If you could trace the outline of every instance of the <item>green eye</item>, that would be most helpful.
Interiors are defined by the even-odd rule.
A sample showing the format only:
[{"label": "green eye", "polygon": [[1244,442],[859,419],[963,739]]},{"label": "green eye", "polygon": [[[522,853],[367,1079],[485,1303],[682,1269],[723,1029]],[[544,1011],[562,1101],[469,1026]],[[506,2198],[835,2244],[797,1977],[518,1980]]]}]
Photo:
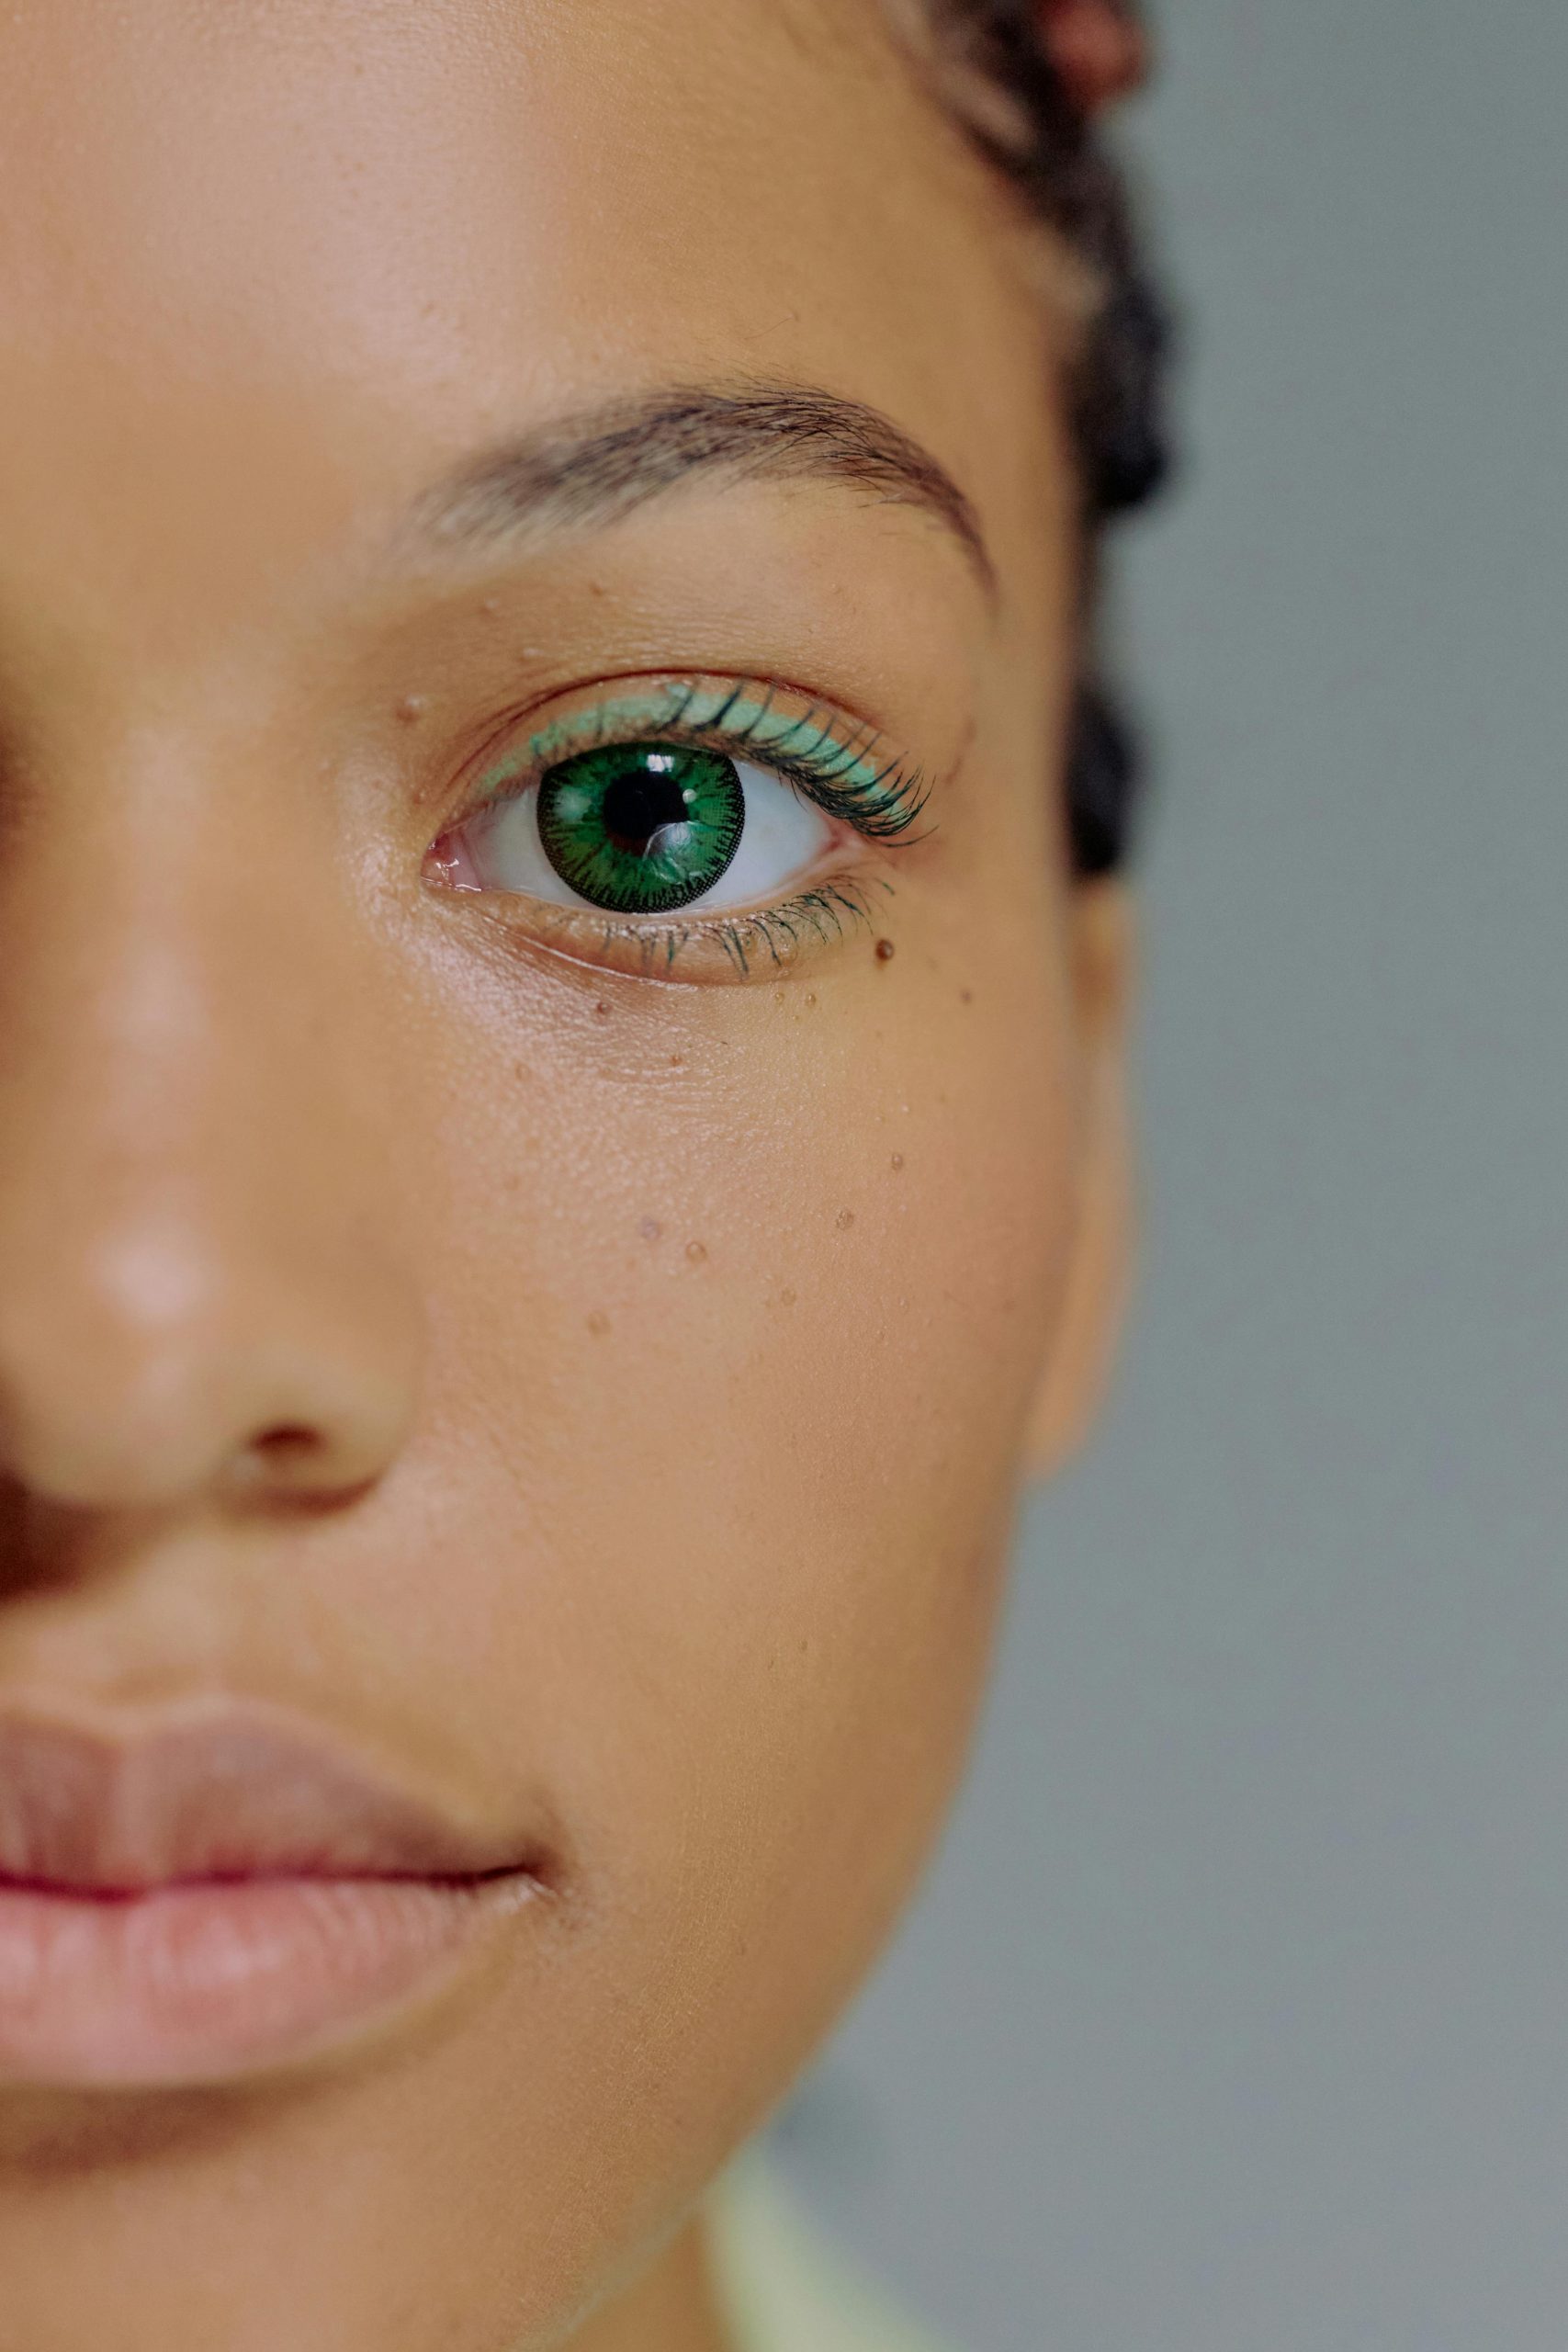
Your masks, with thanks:
[{"label": "green eye", "polygon": [[[886,758],[874,728],[832,718],[821,706],[769,683],[670,678],[554,718],[493,756],[474,806],[431,845],[424,868],[430,880],[450,889],[502,894],[546,908],[595,910],[604,940],[664,942],[667,967],[698,930],[721,942],[744,973],[748,949],[761,939],[773,955],[793,954],[802,935],[841,928],[840,912],[860,913],[853,879],[833,880],[825,864],[850,831],[888,847],[908,837],[926,798],[919,775]],[[564,918],[547,917],[553,937]]]},{"label": "green eye", "polygon": [[724,875],[739,847],[745,820],[744,790],[735,763],[717,752],[670,743],[635,742],[604,746],[581,752],[547,770],[536,789],[539,843],[556,874],[573,891],[594,906],[617,913],[649,915],[677,910],[697,899]]}]

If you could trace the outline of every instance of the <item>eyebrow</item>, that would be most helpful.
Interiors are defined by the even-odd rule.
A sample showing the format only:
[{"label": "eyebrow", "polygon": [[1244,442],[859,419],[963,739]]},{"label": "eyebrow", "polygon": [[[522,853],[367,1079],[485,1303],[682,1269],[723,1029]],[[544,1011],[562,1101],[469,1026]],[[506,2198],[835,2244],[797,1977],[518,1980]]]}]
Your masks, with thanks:
[{"label": "eyebrow", "polygon": [[877,502],[918,509],[939,522],[961,546],[988,595],[996,589],[995,572],[971,501],[934,457],[882,412],[809,386],[759,384],[737,388],[682,386],[613,400],[544,424],[469,459],[415,500],[405,527],[414,541],[468,548],[539,531],[609,526],[676,488],[700,480],[834,482]]}]

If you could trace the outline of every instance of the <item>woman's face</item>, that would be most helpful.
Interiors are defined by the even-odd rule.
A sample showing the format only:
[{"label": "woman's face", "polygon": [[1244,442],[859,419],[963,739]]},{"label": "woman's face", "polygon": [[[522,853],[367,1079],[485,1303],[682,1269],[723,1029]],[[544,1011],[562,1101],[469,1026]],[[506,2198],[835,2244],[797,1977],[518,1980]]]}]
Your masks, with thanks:
[{"label": "woman's face", "polygon": [[987,1646],[1018,1464],[1043,1390],[1049,1439],[1082,1403],[1107,1288],[1113,985],[1105,895],[1067,885],[1057,785],[1074,597],[1069,484],[1049,393],[1051,317],[1023,232],[864,7],[835,0],[23,0],[0,24],[0,1735],[15,1788],[0,1823],[0,2267],[11,2343],[136,2342],[251,2352],[556,2346],[636,2269],[792,2075],[876,1946],[925,1849],[956,1768]]}]

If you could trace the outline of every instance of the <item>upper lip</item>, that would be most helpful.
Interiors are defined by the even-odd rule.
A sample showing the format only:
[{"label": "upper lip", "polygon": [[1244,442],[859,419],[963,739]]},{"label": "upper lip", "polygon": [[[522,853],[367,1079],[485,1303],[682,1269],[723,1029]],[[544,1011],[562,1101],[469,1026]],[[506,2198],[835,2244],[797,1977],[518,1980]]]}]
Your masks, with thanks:
[{"label": "upper lip", "polygon": [[462,1823],[454,1810],[412,1792],[362,1759],[260,1707],[228,1702],[220,1711],[125,1736],[59,1721],[0,1713],[0,1880],[89,1893],[135,1893],[186,1880],[295,1875],[468,1879],[533,1867],[531,1858]]}]

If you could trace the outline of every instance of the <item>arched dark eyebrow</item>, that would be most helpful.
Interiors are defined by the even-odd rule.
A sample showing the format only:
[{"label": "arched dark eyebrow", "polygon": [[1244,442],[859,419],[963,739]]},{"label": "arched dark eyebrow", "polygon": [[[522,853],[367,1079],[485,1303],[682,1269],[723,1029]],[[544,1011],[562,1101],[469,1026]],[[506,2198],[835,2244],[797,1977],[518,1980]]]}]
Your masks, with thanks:
[{"label": "arched dark eyebrow", "polygon": [[680,387],[619,399],[555,420],[473,458],[415,501],[409,526],[416,539],[466,547],[549,528],[603,526],[701,475],[751,481],[833,481],[871,499],[918,508],[938,519],[959,541],[989,595],[996,577],[972,504],[937,459],[879,411],[817,389],[759,384],[739,388]]}]

